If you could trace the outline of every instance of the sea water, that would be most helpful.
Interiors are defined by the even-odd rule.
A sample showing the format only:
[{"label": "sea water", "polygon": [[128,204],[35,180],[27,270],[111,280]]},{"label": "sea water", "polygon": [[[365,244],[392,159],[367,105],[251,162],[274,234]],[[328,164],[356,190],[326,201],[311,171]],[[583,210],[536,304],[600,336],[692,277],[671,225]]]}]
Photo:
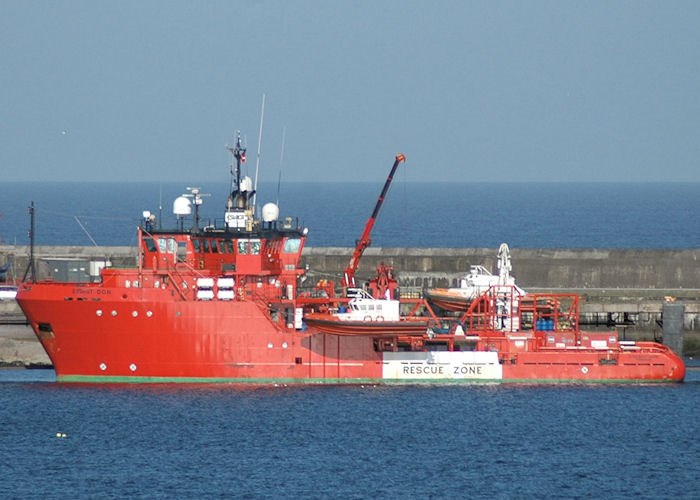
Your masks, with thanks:
[{"label": "sea water", "polygon": [[684,384],[654,385],[294,386],[187,385],[87,385],[54,383],[51,370],[0,370],[0,429],[2,496],[8,498],[583,498],[697,498],[700,482],[697,468],[700,446],[697,410],[700,406],[700,372],[691,370]]},{"label": "sea water", "polygon": [[[700,183],[411,183],[396,181],[387,195],[371,235],[374,247],[449,247],[496,248],[504,241],[514,248],[698,248],[700,244]],[[145,210],[157,215],[164,228],[176,228],[177,222],[172,213],[173,200],[186,192],[186,184],[177,183],[2,183],[0,234],[5,244],[27,244],[29,224],[27,208],[32,200],[35,204],[37,245],[135,245],[138,226]],[[282,217],[291,217],[300,225],[309,229],[307,245],[354,247],[375,207],[382,186],[368,183],[283,183],[278,191],[275,184],[261,183],[256,196],[258,206],[268,202],[278,202]],[[221,223],[229,190],[226,183],[198,185],[206,195],[201,206],[202,225]],[[191,218],[183,223],[191,228]]]}]

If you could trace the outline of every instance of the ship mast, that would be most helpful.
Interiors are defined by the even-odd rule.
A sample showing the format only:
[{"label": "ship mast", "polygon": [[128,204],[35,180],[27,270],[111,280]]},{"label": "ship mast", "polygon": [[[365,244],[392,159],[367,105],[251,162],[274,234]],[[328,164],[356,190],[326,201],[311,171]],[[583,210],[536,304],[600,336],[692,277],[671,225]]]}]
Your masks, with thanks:
[{"label": "ship mast", "polygon": [[29,262],[23,277],[23,281],[26,281],[29,274],[31,271],[32,280],[33,284],[37,282],[35,263],[34,246],[35,248],[35,211],[34,202],[32,201],[28,209],[30,216],[30,229],[29,233],[30,241],[30,253]]},{"label": "ship mast", "polygon": [[235,177],[235,185],[232,180],[232,187],[233,191],[229,197],[227,208],[233,208],[232,203],[232,197],[234,194],[239,192],[240,184],[240,169],[241,163],[245,163],[246,159],[246,148],[242,146],[240,132],[237,132],[237,138],[234,147],[226,146],[226,149],[232,153],[235,163],[232,160],[231,167],[231,175]]},{"label": "ship mast", "polygon": [[246,176],[241,177],[241,164],[246,162],[246,150],[241,141],[240,131],[238,132],[236,141],[233,147],[226,147],[232,154],[235,161],[231,166],[231,173],[235,178],[235,185],[232,186],[232,191],[227,199],[225,218],[226,224],[229,229],[245,229],[252,224],[253,209],[254,209],[251,199],[255,194],[250,177]]}]

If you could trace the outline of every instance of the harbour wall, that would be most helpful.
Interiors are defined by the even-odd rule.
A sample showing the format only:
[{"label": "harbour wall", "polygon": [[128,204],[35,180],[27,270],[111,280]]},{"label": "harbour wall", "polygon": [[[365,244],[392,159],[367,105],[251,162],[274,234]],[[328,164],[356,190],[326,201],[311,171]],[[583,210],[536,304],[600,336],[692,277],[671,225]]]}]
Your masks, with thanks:
[{"label": "harbour wall", "polygon": [[[643,249],[511,249],[512,273],[520,286],[526,288],[677,290],[700,290],[700,250],[690,249],[647,250]],[[395,276],[403,287],[442,287],[457,286],[460,277],[468,272],[471,265],[481,265],[497,273],[495,264],[497,248],[392,248],[370,247],[365,251],[356,274],[358,279],[370,278],[381,261],[395,268]],[[35,257],[99,259],[108,260],[115,266],[135,265],[136,254],[135,247],[39,246],[35,248]],[[307,269],[308,278],[339,279],[353,252],[353,248],[339,247],[306,247],[303,253],[301,264]],[[0,245],[0,265],[10,261],[10,276],[21,277],[27,267],[29,251],[28,246]]]},{"label": "harbour wall", "polygon": [[[515,249],[511,250],[512,274],[520,286],[530,292],[575,292],[581,296],[580,308],[584,327],[616,328],[629,338],[662,339],[663,304],[672,301],[684,304],[684,329],[693,346],[700,343],[700,250],[690,249]],[[481,265],[495,273],[497,248],[393,248],[369,247],[364,253],[356,274],[358,283],[371,278],[380,263],[393,266],[402,294],[416,295],[425,288],[458,286],[459,279],[468,272],[471,265]],[[300,264],[307,270],[302,286],[310,287],[322,279],[339,281],[354,249],[347,247],[305,247]],[[39,246],[35,250],[35,257],[68,258],[110,261],[113,266],[133,266],[136,261],[136,249],[131,247]],[[9,275],[21,278],[28,264],[29,247],[25,246],[0,245],[0,265],[10,261]]]},{"label": "harbour wall", "polygon": [[[511,249],[512,273],[522,288],[634,289],[700,289],[700,250],[582,249]],[[400,284],[406,286],[435,287],[458,286],[458,279],[468,272],[471,265],[482,265],[497,274],[495,262],[498,249],[472,248],[370,248],[364,252],[357,274],[358,278],[371,276],[380,262],[394,266]],[[313,272],[339,275],[348,263],[353,249],[332,247],[305,248],[303,259]]]}]

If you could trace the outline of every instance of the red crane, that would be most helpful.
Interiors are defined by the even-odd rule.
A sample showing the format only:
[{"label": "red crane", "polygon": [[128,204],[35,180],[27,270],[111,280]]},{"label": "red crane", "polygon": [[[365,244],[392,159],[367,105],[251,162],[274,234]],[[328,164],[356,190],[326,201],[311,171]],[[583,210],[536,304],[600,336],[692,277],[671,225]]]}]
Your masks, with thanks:
[{"label": "red crane", "polygon": [[346,266],[341,284],[344,287],[355,287],[355,280],[354,276],[358,266],[361,257],[365,249],[371,245],[371,240],[370,235],[380,209],[382,205],[397,168],[400,163],[405,161],[405,156],[400,153],[395,157],[395,161],[371,216],[368,220],[361,238],[357,242],[356,247],[347,267]]}]

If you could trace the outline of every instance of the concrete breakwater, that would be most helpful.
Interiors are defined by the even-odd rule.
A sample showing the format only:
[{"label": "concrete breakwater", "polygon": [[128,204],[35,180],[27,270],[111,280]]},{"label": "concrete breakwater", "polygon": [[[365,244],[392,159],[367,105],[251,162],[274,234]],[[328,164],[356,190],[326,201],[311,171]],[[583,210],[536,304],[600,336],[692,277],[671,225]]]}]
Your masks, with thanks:
[{"label": "concrete breakwater", "polygon": [[[515,249],[511,250],[512,272],[521,287],[531,292],[544,291],[576,292],[581,295],[582,323],[587,327],[616,328],[629,338],[661,338],[663,305],[669,298],[684,305],[683,323],[686,333],[686,346],[693,350],[700,333],[700,250],[690,249],[649,250],[645,249]],[[470,265],[481,265],[495,273],[497,248],[392,248],[370,247],[365,251],[356,275],[359,281],[374,276],[376,267],[382,262],[395,268],[395,276],[403,293],[418,293],[424,288],[457,286],[460,278],[469,271]],[[354,249],[346,247],[306,247],[303,253],[302,264],[307,270],[302,286],[311,286],[322,279],[339,281]],[[109,261],[114,266],[131,266],[136,264],[136,248],[127,247],[40,246],[35,248],[36,258],[53,258]],[[0,264],[10,263],[9,276],[21,278],[28,263],[29,247],[5,245],[0,247]],[[0,323],[9,316],[0,311]]]},{"label": "concrete breakwater", "polygon": [[[700,250],[690,249],[648,250],[640,249],[522,249],[511,249],[512,273],[523,288],[613,289],[644,290],[700,290]],[[358,279],[373,276],[376,266],[381,262],[394,266],[396,277],[403,287],[435,287],[456,286],[459,278],[469,270],[470,265],[481,265],[495,272],[496,249],[478,248],[392,248],[370,247],[364,253],[357,272]],[[136,252],[135,247],[39,246],[35,248],[36,258],[72,258],[90,260],[108,260],[115,266],[135,265]],[[339,279],[354,249],[345,247],[306,247],[303,252],[302,263],[308,270],[309,278],[320,277]],[[10,261],[9,275],[21,277],[28,263],[29,248],[25,246],[0,245],[0,264]]]},{"label": "concrete breakwater", "polygon": [[[512,273],[523,288],[632,289],[700,289],[700,250],[578,249],[517,249],[511,249]],[[458,279],[469,270],[470,265],[481,265],[495,272],[496,249],[471,248],[369,248],[365,251],[357,275],[370,276],[381,261],[393,266],[397,271],[397,277],[402,285],[426,287],[441,286],[457,286]],[[351,248],[318,247],[305,249],[304,259],[311,270],[318,272],[337,273],[345,268],[352,252]]]}]

